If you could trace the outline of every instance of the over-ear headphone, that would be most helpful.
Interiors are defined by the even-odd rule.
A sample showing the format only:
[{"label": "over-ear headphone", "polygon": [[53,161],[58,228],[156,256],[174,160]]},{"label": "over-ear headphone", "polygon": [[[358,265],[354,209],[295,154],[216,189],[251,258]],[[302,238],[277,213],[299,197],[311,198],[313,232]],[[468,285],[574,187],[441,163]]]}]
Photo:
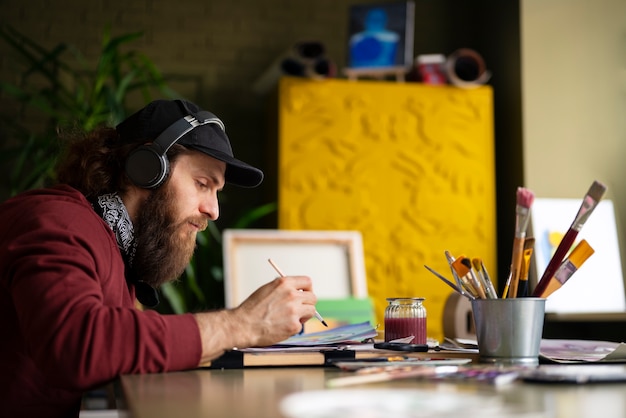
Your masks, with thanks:
[{"label": "over-ear headphone", "polygon": [[143,145],[132,151],[126,159],[125,168],[128,178],[136,185],[143,188],[150,189],[160,186],[168,176],[170,168],[169,161],[166,154],[170,147],[186,134],[197,127],[211,123],[219,125],[223,131],[225,128],[221,120],[211,113],[206,111],[198,111],[195,116],[189,115],[177,121],[164,130],[152,143]]}]

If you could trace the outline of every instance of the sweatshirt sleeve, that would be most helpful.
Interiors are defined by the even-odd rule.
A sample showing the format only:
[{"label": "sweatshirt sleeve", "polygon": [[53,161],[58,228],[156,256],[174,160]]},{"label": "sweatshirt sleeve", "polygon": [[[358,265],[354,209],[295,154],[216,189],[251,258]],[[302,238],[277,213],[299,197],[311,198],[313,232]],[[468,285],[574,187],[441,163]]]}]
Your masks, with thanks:
[{"label": "sweatshirt sleeve", "polygon": [[175,315],[162,315],[154,311],[142,311],[135,308],[134,301],[125,281],[123,263],[112,232],[89,207],[71,202],[55,202],[34,208],[38,216],[26,215],[10,226],[8,233],[13,237],[5,250],[1,252],[0,262],[4,263],[2,281],[9,291],[13,304],[22,347],[51,385],[62,388],[83,390],[107,382],[122,374],[164,372],[196,367],[200,361],[201,345],[199,332],[195,319],[191,314]]}]

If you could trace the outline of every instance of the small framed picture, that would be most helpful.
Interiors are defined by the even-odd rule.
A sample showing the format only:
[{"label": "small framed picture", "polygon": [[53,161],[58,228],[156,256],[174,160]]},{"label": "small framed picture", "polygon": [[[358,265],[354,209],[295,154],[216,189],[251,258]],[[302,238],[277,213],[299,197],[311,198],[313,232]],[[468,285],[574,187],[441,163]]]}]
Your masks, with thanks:
[{"label": "small framed picture", "polygon": [[349,16],[348,67],[352,69],[371,68],[375,69],[397,67],[410,67],[413,62],[414,14],[414,1],[404,1],[390,3],[354,5],[350,7]]}]

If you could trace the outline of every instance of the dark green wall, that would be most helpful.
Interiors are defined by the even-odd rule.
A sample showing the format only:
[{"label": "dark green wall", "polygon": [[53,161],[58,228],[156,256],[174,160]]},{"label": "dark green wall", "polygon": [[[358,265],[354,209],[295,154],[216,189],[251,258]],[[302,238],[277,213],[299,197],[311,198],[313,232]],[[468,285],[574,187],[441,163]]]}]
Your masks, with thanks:
[{"label": "dark green wall", "polygon": [[[185,96],[219,115],[225,122],[237,156],[273,173],[274,158],[266,153],[274,139],[268,137],[268,115],[273,114],[271,98],[253,94],[251,86],[282,52],[300,40],[316,39],[324,43],[328,54],[341,69],[345,64],[348,14],[349,4],[374,3],[369,1],[318,0],[306,2],[295,0],[177,0],[98,0],[92,1],[0,0],[0,21],[10,24],[26,35],[49,48],[62,41],[73,44],[92,60],[97,59],[103,27],[109,23],[115,35],[141,30],[145,36],[133,45],[154,61],[165,74],[173,78],[172,86]],[[427,53],[450,53],[461,47],[473,48],[480,52],[493,76],[490,82],[494,87],[499,251],[499,277],[507,277],[513,231],[516,187],[522,184],[519,1],[491,1],[415,0],[415,55]],[[275,179],[270,175],[262,188],[254,190],[226,189],[222,204],[222,225],[226,225],[246,209],[275,199]],[[0,77],[4,80],[16,81],[15,60],[5,44],[0,44]],[[0,95],[0,112],[20,116],[10,101]],[[266,219],[266,226],[272,226],[273,219]]]}]

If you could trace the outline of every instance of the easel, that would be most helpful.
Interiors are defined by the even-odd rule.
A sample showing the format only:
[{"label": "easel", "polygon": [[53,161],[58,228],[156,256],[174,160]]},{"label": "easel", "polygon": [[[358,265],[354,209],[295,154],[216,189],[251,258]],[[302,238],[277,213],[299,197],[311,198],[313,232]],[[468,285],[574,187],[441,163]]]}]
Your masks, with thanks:
[{"label": "easel", "polygon": [[395,67],[367,68],[344,68],[343,71],[349,80],[357,80],[360,78],[370,78],[382,80],[386,79],[388,77],[395,77],[395,80],[399,82],[404,82],[408,69],[403,66],[393,66]]}]

